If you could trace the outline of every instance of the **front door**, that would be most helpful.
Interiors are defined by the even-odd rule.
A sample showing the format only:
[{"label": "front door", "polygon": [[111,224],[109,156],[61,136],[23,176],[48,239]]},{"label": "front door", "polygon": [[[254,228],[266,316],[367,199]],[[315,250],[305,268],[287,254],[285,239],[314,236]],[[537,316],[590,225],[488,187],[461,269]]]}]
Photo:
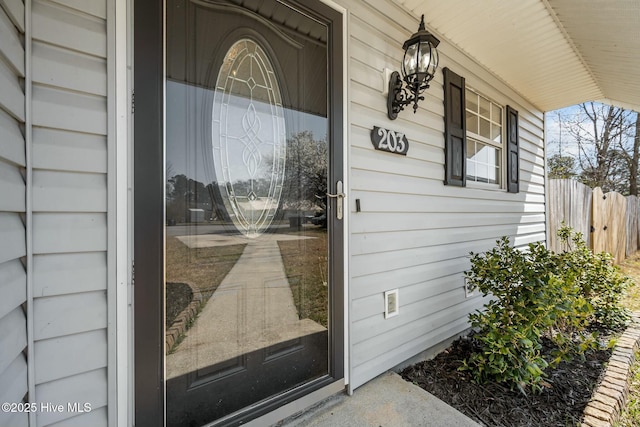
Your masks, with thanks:
[{"label": "front door", "polygon": [[[136,322],[147,323],[150,314],[159,313],[160,328],[136,328],[136,335],[157,332],[161,356],[157,359],[163,393],[158,393],[168,426],[198,426],[213,422],[223,425],[239,424],[342,378],[343,232],[340,14],[316,1],[167,0],[165,5],[164,108],[164,127],[161,168],[163,198],[161,256],[153,258],[156,265],[138,263],[138,253],[158,250],[148,244],[153,241],[138,231],[138,222],[149,223],[147,202],[152,198],[136,180],[136,286],[147,287],[145,297],[136,290]],[[145,150],[157,150],[158,141],[137,136],[140,124],[136,115],[136,167],[146,171]],[[139,396],[155,386],[146,378],[136,384],[137,406],[149,400]],[[150,350],[136,351],[136,369],[146,371]],[[138,309],[139,299],[150,296],[161,305],[158,310]],[[162,270],[160,283],[140,278],[147,268]],[[138,212],[138,206],[145,205],[144,218]]]}]

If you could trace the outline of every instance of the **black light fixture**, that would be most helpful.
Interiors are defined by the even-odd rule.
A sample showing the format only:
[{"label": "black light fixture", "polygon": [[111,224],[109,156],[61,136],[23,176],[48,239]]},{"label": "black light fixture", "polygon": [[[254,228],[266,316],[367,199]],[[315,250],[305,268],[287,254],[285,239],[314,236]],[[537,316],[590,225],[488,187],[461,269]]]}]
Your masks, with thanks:
[{"label": "black light fixture", "polygon": [[429,82],[433,79],[438,65],[438,53],[436,49],[440,41],[425,29],[423,14],[418,31],[411,36],[403,45],[405,52],[401,67],[402,79],[397,71],[392,73],[389,81],[387,105],[388,109],[388,117],[392,120],[396,119],[398,114],[404,107],[413,103],[414,114],[418,107],[418,101],[425,99],[421,94],[429,87]]}]

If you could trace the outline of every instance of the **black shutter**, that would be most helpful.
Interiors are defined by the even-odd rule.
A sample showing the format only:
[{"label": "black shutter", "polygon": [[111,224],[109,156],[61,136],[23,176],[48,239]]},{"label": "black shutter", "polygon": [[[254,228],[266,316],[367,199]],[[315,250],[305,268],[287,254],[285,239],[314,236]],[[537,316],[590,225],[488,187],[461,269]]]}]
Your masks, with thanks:
[{"label": "black shutter", "polygon": [[506,130],[507,136],[507,145],[506,143],[507,153],[506,163],[507,171],[507,188],[508,192],[516,193],[519,192],[519,140],[518,117],[518,112],[509,106],[506,107],[507,119],[507,126]]},{"label": "black shutter", "polygon": [[465,82],[464,78],[456,74],[447,68],[444,68],[444,97],[445,141],[445,185],[466,186],[466,127],[465,92]]}]

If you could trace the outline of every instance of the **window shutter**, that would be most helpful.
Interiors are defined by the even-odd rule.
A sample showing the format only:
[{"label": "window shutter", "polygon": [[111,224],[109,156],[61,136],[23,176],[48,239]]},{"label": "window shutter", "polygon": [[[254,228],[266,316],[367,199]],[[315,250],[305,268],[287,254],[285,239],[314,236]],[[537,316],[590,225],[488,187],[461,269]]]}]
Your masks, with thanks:
[{"label": "window shutter", "polygon": [[444,68],[444,97],[445,141],[445,185],[466,186],[466,130],[465,95],[465,82],[464,78],[456,74],[447,68]]},{"label": "window shutter", "polygon": [[506,107],[507,119],[507,184],[507,188],[508,192],[516,193],[519,192],[519,140],[518,117],[518,111],[509,106]]}]

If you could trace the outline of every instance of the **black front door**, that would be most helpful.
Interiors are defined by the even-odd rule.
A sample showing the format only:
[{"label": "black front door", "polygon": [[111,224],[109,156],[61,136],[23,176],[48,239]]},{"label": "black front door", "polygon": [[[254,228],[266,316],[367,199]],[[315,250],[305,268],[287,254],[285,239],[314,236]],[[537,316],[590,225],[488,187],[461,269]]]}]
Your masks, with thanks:
[{"label": "black front door", "polygon": [[[341,15],[316,1],[167,0],[165,7],[164,79],[154,78],[164,100],[162,139],[150,138],[147,127],[158,122],[141,123],[138,83],[143,71],[149,79],[159,68],[136,62],[136,243],[136,336],[145,335],[140,343],[136,338],[136,413],[139,420],[154,408],[164,411],[166,425],[237,424],[342,378],[343,236],[341,198],[326,197],[341,190],[342,170],[341,73]],[[136,51],[144,35],[136,25]],[[155,362],[156,381],[146,377]],[[147,23],[150,35],[158,32]],[[161,325],[152,325],[151,316]]]}]

